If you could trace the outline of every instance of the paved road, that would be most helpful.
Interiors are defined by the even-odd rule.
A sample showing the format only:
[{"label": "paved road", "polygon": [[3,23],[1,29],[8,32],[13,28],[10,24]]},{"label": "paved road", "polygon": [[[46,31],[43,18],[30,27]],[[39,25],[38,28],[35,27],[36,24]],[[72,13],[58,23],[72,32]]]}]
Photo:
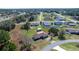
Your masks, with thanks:
[{"label": "paved road", "polygon": [[79,44],[79,40],[75,39],[77,40],[64,40],[56,42],[47,46],[42,49],[42,51],[49,51],[53,48],[59,45],[66,43],[74,42],[78,42]]}]

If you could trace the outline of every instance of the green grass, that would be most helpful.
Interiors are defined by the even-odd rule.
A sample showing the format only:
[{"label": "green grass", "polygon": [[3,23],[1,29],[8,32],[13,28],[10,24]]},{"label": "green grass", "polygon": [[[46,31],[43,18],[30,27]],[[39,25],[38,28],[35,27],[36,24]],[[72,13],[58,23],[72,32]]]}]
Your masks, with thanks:
[{"label": "green grass", "polygon": [[36,31],[39,27],[40,28],[45,32],[48,32],[49,29],[40,25],[36,27],[35,28]]},{"label": "green grass", "polygon": [[60,47],[68,51],[79,51],[79,43],[67,43],[60,45]]},{"label": "green grass", "polygon": [[30,37],[32,37],[35,33],[36,35],[36,33],[35,29],[31,29],[27,31],[26,30],[22,30],[22,33],[27,36]]},{"label": "green grass", "polygon": [[60,41],[58,38],[58,36],[52,37],[53,39],[52,40],[56,41]]},{"label": "green grass", "polygon": [[65,34],[65,38],[68,39],[74,40],[79,39],[79,35],[71,34]]},{"label": "green grass", "polygon": [[29,31],[23,30],[22,29],[22,33],[27,36],[30,37],[31,37],[36,34],[36,30],[39,28],[41,28],[44,32],[48,32],[48,29],[44,27],[39,25],[40,26],[34,27],[33,28],[28,30]]}]

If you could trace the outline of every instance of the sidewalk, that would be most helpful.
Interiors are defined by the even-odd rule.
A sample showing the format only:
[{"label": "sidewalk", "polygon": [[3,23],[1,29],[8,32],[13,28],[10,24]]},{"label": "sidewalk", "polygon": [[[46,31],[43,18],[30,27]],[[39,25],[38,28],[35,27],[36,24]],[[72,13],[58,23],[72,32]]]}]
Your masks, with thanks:
[{"label": "sidewalk", "polygon": [[58,51],[67,51],[65,50],[59,46],[55,46],[57,47],[52,48],[55,49]]}]

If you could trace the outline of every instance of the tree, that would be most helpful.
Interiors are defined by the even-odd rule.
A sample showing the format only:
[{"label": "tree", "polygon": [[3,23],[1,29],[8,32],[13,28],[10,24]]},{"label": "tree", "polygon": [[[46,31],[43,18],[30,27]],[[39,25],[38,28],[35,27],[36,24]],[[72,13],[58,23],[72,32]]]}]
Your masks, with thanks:
[{"label": "tree", "polygon": [[7,43],[6,44],[2,49],[4,51],[15,51],[16,50],[16,46],[12,43],[9,42]]},{"label": "tree", "polygon": [[62,31],[61,31],[58,36],[59,39],[61,40],[65,40],[64,32]]},{"label": "tree", "polygon": [[57,28],[50,28],[49,30],[49,34],[53,33],[55,37],[56,35],[57,37],[59,30]]},{"label": "tree", "polygon": [[0,44],[5,44],[7,41],[8,43],[8,41],[10,38],[9,33],[7,31],[1,30],[0,31]]},{"label": "tree", "polygon": [[38,16],[34,14],[32,15],[30,15],[29,20],[30,21],[32,21],[37,20]]},{"label": "tree", "polygon": [[20,50],[31,51],[31,48],[33,40],[30,38],[26,36],[21,36],[23,37],[21,41],[22,41],[22,45]]},{"label": "tree", "polygon": [[16,22],[16,23],[25,22],[26,20],[25,16],[24,15],[20,15],[22,16],[19,16],[15,18]]},{"label": "tree", "polygon": [[25,44],[27,45],[23,45],[21,48],[21,50],[30,51],[31,51],[31,44]]},{"label": "tree", "polygon": [[25,23],[27,24],[24,24],[22,28],[27,30],[27,32],[30,28],[30,23],[28,22]]},{"label": "tree", "polygon": [[0,23],[0,29],[2,29],[8,31],[9,31],[15,28],[15,23],[13,21],[7,20],[8,21],[4,21]]},{"label": "tree", "polygon": [[3,51],[12,51],[16,49],[16,47],[13,43],[9,42],[10,39],[9,32],[2,30],[0,30],[0,50]]}]

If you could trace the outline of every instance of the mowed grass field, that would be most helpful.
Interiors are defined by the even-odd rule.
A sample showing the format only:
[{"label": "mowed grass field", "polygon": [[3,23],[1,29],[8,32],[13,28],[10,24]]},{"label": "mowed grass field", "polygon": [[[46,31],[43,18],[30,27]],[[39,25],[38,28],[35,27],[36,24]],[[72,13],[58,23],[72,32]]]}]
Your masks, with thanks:
[{"label": "mowed grass field", "polygon": [[79,51],[79,43],[67,43],[60,45],[60,47],[68,51]]}]

